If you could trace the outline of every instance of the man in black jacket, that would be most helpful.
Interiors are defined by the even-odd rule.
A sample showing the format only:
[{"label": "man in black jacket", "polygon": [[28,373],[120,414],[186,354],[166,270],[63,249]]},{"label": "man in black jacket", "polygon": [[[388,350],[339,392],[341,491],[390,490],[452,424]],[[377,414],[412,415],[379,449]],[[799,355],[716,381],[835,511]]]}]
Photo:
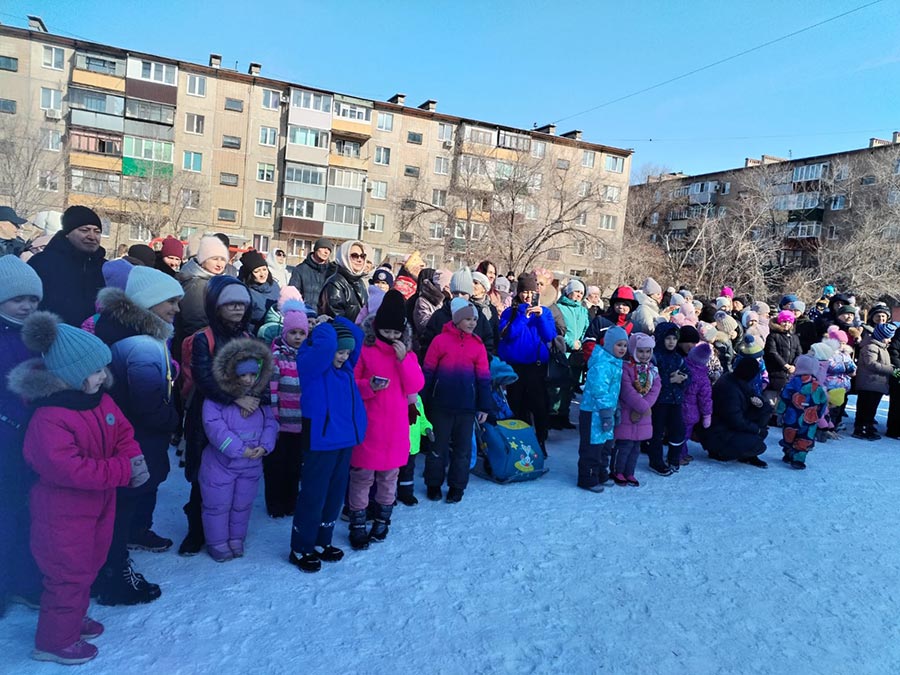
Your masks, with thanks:
[{"label": "man in black jacket", "polygon": [[321,291],[326,281],[335,271],[335,264],[329,260],[334,246],[330,239],[322,238],[315,242],[313,250],[304,261],[294,268],[289,283],[299,290],[304,301],[309,306],[315,308],[318,304]]},{"label": "man in black jacket", "polygon": [[65,323],[79,327],[85,319],[95,313],[95,304],[97,293],[105,284],[102,272],[106,251],[100,246],[102,226],[99,216],[92,210],[84,206],[71,206],[62,215],[62,230],[54,235],[44,250],[31,258],[28,262],[42,280],[44,293],[40,308],[58,314]]}]

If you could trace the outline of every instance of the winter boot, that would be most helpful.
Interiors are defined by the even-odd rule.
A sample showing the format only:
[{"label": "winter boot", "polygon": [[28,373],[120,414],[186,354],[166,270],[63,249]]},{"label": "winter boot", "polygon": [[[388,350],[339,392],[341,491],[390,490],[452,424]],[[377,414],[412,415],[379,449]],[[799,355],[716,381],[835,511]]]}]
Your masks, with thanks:
[{"label": "winter boot", "polygon": [[439,486],[427,486],[427,498],[432,501],[439,501],[443,498],[441,487]]},{"label": "winter boot", "polygon": [[613,475],[613,480],[616,485],[622,486],[626,486],[628,483],[627,478],[621,473],[617,473]]},{"label": "winter boot", "polygon": [[680,444],[676,446],[672,445],[668,445],[667,464],[673,472],[679,472],[681,465],[681,457],[682,445]]},{"label": "winter boot", "polygon": [[640,485],[639,481],[635,478],[636,477],[632,475],[626,477],[627,485],[633,487],[639,487]]},{"label": "winter boot", "polygon": [[132,561],[127,559],[124,567],[120,570],[105,568],[101,570],[97,588],[98,592],[97,602],[102,605],[108,606],[146,604],[159,598],[161,594],[160,586],[148,582],[141,574],[134,571]]},{"label": "winter boot", "polygon": [[411,482],[410,484],[402,484],[398,486],[397,493],[397,500],[407,506],[413,507],[419,503],[414,493],[414,486]]},{"label": "winter boot", "polygon": [[218,545],[207,545],[207,552],[213,560],[220,563],[232,560],[234,556],[227,544],[222,544]]},{"label": "winter boot", "polygon": [[366,515],[364,510],[350,511],[349,537],[351,546],[353,550],[364,550],[368,548],[369,544],[368,534],[366,530]]},{"label": "winter boot", "polygon": [[308,573],[314,573],[320,571],[321,567],[321,561],[315,552],[306,553],[299,556],[292,551],[289,557],[289,562],[297,567],[302,571]]},{"label": "winter boot", "polygon": [[739,458],[738,462],[750,465],[759,468],[767,468],[768,464],[757,456]]},{"label": "winter boot", "polygon": [[244,553],[244,539],[232,539],[228,541],[228,546],[232,553],[234,558],[238,558],[243,557]]},{"label": "winter boot", "polygon": [[96,657],[98,653],[97,647],[88,643],[83,640],[79,640],[68,647],[54,651],[47,651],[34,649],[31,655],[32,659],[39,661],[53,662],[64,665],[76,665],[85,663]]},{"label": "winter boot", "polygon": [[188,532],[180,545],[178,553],[183,556],[192,556],[198,554],[202,549],[205,543],[201,512],[198,507],[195,513],[188,503],[183,509],[188,518]]},{"label": "winter boot", "polygon": [[327,545],[323,547],[319,546],[315,547],[315,554],[320,561],[327,562],[338,562],[344,558],[344,551],[332,545]]},{"label": "winter boot", "polygon": [[875,425],[871,425],[866,428],[865,437],[866,439],[872,441],[881,440],[881,435],[877,431]]},{"label": "winter boot", "polygon": [[374,522],[369,535],[369,540],[373,542],[383,542],[386,538],[388,534],[391,521],[393,506],[389,505],[379,505],[379,512]]},{"label": "winter boot", "polygon": [[142,550],[152,552],[163,552],[172,547],[173,543],[171,539],[161,537],[150,529],[146,529],[130,535],[127,547],[130,550]]},{"label": "winter boot", "polygon": [[450,487],[448,491],[446,498],[446,503],[457,503],[461,501],[464,493],[462,489]]}]

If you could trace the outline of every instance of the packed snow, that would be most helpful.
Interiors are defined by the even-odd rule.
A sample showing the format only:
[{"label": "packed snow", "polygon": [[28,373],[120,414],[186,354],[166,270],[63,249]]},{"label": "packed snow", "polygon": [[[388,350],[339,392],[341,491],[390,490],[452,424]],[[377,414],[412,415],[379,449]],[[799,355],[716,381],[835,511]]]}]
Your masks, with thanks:
[{"label": "packed snow", "polygon": [[[870,442],[852,439],[847,430],[841,440],[815,446],[805,471],[794,471],[780,461],[776,429],[769,436],[768,469],[713,462],[693,443],[694,463],[668,479],[649,474],[643,456],[638,469],[639,489],[608,485],[602,495],[576,489],[577,432],[551,432],[547,475],[534,482],[501,486],[473,476],[461,504],[429,503],[417,475],[418,507],[396,506],[388,540],[360,553],[349,550],[346,523],[339,523],[334,543],[347,551],[344,560],[307,575],[287,563],[290,521],[268,519],[260,492],[250,527],[246,557],[219,565],[205,554],[185,559],[174,552],[187,527],[181,509],[189,488],[176,469],[162,487],[154,530],[177,543],[168,553],[135,553],[136,568],[163,588],[163,596],[153,604],[130,607],[91,606],[91,615],[105,624],[106,633],[94,641],[101,654],[77,671],[85,673],[518,673],[900,673],[900,591],[894,585],[900,565],[897,507],[900,497],[900,441]],[[0,673],[53,673],[62,667],[29,660],[38,612],[13,604],[0,624]],[[886,405],[878,417],[883,430]]]}]

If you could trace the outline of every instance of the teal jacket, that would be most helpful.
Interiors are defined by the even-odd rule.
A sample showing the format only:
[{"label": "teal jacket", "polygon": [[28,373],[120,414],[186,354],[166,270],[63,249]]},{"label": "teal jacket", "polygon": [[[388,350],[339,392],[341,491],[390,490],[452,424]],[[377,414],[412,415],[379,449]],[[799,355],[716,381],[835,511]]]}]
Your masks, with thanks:
[{"label": "teal jacket", "polygon": [[565,321],[566,328],[565,339],[566,346],[570,350],[574,349],[574,342],[583,340],[586,331],[589,324],[589,317],[587,309],[582,305],[564,296],[557,301],[557,306]]},{"label": "teal jacket", "polygon": [[614,438],[614,423],[606,432],[602,430],[602,416],[613,416],[618,406],[623,366],[623,360],[615,357],[604,348],[598,348],[593,350],[588,366],[588,370],[580,408],[583,411],[592,413],[591,434],[591,444],[602,444]]}]

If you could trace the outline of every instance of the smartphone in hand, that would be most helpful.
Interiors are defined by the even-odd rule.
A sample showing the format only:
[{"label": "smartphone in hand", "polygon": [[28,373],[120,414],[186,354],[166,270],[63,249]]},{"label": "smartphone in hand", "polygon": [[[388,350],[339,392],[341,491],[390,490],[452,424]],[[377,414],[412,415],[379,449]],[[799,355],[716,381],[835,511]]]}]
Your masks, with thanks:
[{"label": "smartphone in hand", "polygon": [[378,376],[373,376],[373,383],[383,388],[388,386],[390,382],[389,378]]}]

